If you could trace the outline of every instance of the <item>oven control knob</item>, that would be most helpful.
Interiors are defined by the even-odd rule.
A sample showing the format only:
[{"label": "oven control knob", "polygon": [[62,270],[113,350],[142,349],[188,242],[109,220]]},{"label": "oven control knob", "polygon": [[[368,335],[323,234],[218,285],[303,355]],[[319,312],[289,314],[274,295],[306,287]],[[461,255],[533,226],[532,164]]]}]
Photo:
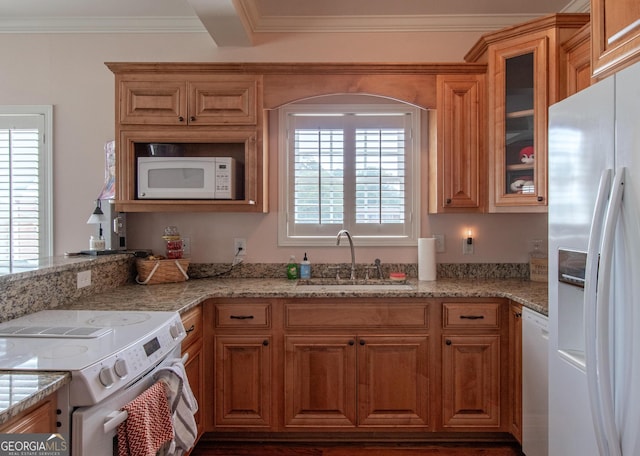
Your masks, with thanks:
[{"label": "oven control knob", "polygon": [[100,370],[99,375],[99,379],[103,386],[104,386],[108,388],[112,386],[115,380],[113,375],[113,371],[108,367],[104,367]]},{"label": "oven control knob", "polygon": [[119,378],[124,378],[127,376],[128,372],[128,367],[125,359],[120,358],[115,361],[114,368],[114,370],[116,374]]},{"label": "oven control knob", "polygon": [[176,324],[172,324],[169,329],[170,334],[173,339],[177,339],[181,334],[181,332],[180,325]]}]

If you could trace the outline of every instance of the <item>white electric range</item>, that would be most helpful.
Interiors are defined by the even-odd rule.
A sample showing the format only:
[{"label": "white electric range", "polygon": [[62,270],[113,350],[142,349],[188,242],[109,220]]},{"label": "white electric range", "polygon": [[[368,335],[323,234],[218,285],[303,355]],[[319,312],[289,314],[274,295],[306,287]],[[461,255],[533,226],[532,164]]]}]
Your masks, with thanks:
[{"label": "white electric range", "polygon": [[114,436],[116,425],[124,419],[119,410],[154,383],[154,372],[163,365],[180,361],[180,345],[186,334],[178,312],[131,311],[47,310],[20,317],[0,324],[0,370],[25,371],[67,371],[71,373],[71,382],[58,392],[58,407],[61,413],[58,433],[71,435],[73,455],[91,454],[97,456],[91,442],[101,438],[109,445]]}]

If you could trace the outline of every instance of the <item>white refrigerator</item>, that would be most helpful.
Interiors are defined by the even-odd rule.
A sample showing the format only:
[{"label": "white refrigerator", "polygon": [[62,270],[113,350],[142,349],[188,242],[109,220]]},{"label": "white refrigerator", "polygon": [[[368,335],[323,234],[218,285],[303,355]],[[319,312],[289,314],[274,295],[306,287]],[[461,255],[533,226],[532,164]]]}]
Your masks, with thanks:
[{"label": "white refrigerator", "polygon": [[640,64],[636,64],[549,108],[549,444],[549,456],[640,456]]}]

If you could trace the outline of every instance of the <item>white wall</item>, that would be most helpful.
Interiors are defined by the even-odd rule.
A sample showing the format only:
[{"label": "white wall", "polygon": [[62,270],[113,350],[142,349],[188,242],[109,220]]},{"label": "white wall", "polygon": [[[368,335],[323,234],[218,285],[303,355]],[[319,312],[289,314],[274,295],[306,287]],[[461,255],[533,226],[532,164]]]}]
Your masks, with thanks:
[{"label": "white wall", "polygon": [[[102,185],[104,176],[104,143],[114,138],[114,78],[103,62],[130,61],[177,61],[352,62],[461,62],[464,55],[479,37],[479,33],[383,33],[375,35],[343,34],[303,34],[295,36],[264,34],[255,46],[248,48],[217,48],[208,35],[201,33],[184,34],[0,34],[0,104],[53,104],[54,109],[54,251],[56,255],[87,248],[89,237],[95,230],[86,223]],[[291,252],[299,256],[304,253],[276,247],[277,213],[275,159],[271,159],[272,190],[269,214],[129,214],[129,247],[161,249],[161,236],[164,225],[178,225],[182,233],[192,238],[194,262],[230,261],[233,254],[232,238],[247,237],[248,262],[285,262]],[[546,216],[542,215],[422,215],[422,234],[447,233],[447,252],[438,256],[440,262],[526,262],[527,240],[546,236]],[[378,256],[385,262],[408,262],[416,260],[416,248],[364,248],[359,250],[358,262],[370,261]],[[348,254],[338,249],[307,249],[314,262],[347,260]],[[476,255],[462,257],[460,242],[465,227],[473,227],[476,238]]]}]

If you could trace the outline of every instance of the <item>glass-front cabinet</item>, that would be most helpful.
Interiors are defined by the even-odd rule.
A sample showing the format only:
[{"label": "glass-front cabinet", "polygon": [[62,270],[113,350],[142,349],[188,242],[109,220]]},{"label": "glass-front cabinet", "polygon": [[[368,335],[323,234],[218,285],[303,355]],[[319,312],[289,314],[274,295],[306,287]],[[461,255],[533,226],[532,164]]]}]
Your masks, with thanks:
[{"label": "glass-front cabinet", "polygon": [[492,98],[495,104],[494,138],[491,159],[492,176],[490,205],[495,212],[500,212],[500,208],[516,206],[533,208],[540,207],[544,210],[546,206],[546,110],[548,94],[546,71],[547,51],[547,37],[536,39],[496,49],[494,54],[493,63],[496,75]]},{"label": "glass-front cabinet", "polygon": [[465,57],[466,62],[487,64],[487,140],[488,212],[547,212],[547,110],[549,106],[565,97],[567,92],[565,64],[566,55],[561,51],[561,44],[565,42],[589,22],[589,14],[560,13],[541,17],[519,25],[483,35]]}]

